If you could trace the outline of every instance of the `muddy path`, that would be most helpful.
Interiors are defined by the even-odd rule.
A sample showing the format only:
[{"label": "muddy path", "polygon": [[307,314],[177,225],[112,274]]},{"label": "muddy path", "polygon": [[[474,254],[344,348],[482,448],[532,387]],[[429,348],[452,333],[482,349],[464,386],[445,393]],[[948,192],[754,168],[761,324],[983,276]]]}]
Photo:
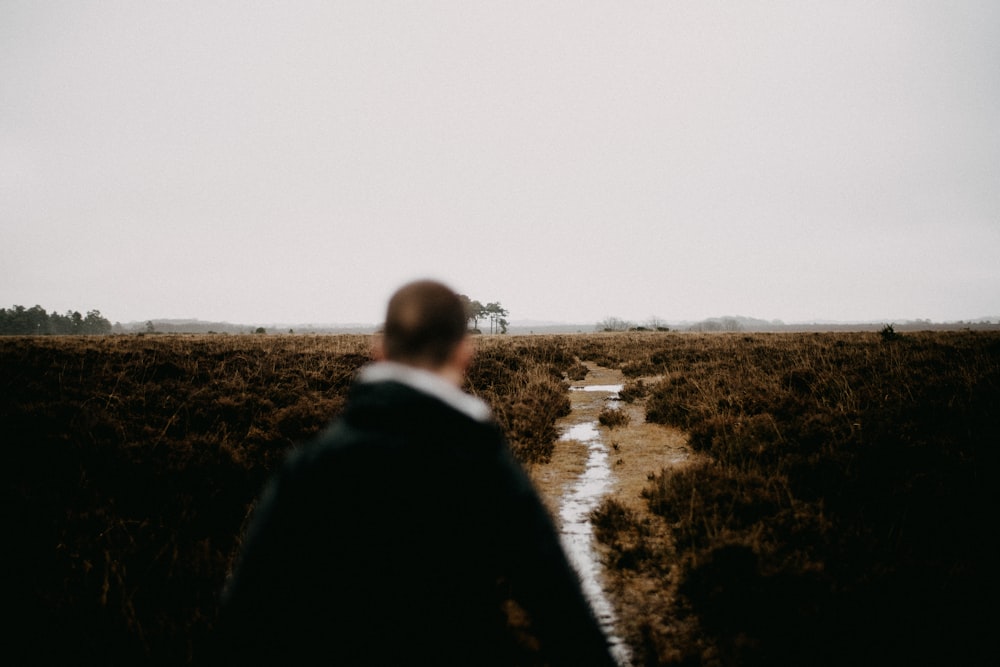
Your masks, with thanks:
[{"label": "muddy path", "polygon": [[[678,430],[646,423],[644,402],[625,403],[617,398],[625,380],[620,371],[601,367],[587,361],[588,373],[584,380],[572,382],[570,391],[571,413],[557,423],[562,434],[550,462],[532,467],[530,472],[559,528],[567,553],[580,575],[584,589],[608,636],[620,665],[630,665],[629,652],[624,639],[626,633],[615,598],[609,591],[611,583],[605,571],[601,548],[594,540],[589,514],[609,496],[641,513],[646,514],[640,491],[648,484],[648,476],[666,467],[681,465],[689,459],[690,452],[684,434]],[[606,408],[618,409],[630,416],[627,424],[610,428],[599,424],[599,414]]]}]

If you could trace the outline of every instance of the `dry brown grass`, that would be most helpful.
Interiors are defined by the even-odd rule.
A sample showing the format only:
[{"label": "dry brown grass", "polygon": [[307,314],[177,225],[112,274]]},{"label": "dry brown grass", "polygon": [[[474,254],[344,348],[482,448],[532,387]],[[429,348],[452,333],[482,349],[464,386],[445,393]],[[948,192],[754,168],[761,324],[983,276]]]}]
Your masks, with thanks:
[{"label": "dry brown grass", "polygon": [[[5,434],[10,474],[3,488],[4,514],[16,539],[9,550],[9,603],[20,612],[10,629],[16,640],[7,651],[14,664],[103,661],[122,664],[186,662],[212,623],[217,598],[251,503],[289,448],[310,438],[340,411],[355,372],[370,359],[370,336],[306,336],[148,335],[144,336],[0,338],[0,426]],[[469,389],[489,401],[522,461],[544,460],[551,454],[557,418],[569,409],[562,373],[573,360],[558,341],[486,342],[469,376]]]},{"label": "dry brown grass", "polygon": [[[587,366],[586,382],[625,385],[627,423],[603,433],[614,449],[615,491],[596,518],[629,639],[640,664],[815,664],[923,662],[981,664],[988,586],[993,566],[986,543],[993,520],[991,471],[1000,424],[1000,336],[988,332],[905,333],[886,341],[875,332],[852,334],[697,335],[641,333],[483,338],[468,388],[491,403],[514,448],[551,501],[586,457],[579,443],[555,441],[571,402],[597,419],[604,405],[568,388]],[[185,663],[197,639],[211,627],[215,599],[249,504],[289,446],[311,435],[339,410],[354,372],[368,357],[369,338],[333,336],[122,336],[116,337],[0,339],[0,426],[6,434],[9,470],[3,490],[5,516],[18,539],[9,547],[8,598],[18,617],[9,627],[12,662],[87,661]]]},{"label": "dry brown grass", "polygon": [[[647,419],[684,428],[701,460],[654,472],[641,495],[659,522],[615,498],[596,514],[618,580],[635,654],[643,664],[707,664],[980,663],[986,655],[984,617],[975,610],[988,603],[982,587],[992,576],[981,528],[989,522],[989,487],[981,471],[1000,425],[1000,338],[994,334],[956,332],[897,336],[889,340],[876,334],[728,335],[648,338],[644,347],[632,336],[612,346],[606,339],[589,342],[597,357],[622,368],[627,377],[663,376],[648,388]],[[658,581],[658,602],[645,606],[638,591]]]}]

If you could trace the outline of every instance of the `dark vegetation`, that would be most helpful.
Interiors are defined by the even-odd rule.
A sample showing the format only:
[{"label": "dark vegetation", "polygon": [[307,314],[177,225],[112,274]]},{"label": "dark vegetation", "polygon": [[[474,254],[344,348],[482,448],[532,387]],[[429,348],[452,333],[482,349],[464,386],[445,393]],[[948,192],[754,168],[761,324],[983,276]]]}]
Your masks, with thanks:
[{"label": "dark vegetation", "polygon": [[[993,563],[987,557],[994,518],[993,466],[1000,415],[1000,335],[993,333],[671,334],[647,333],[482,338],[468,388],[491,403],[521,461],[546,461],[556,440],[555,419],[569,411],[566,377],[584,360],[622,369],[628,378],[622,399],[646,401],[647,420],[683,428],[700,457],[680,471],[650,470],[645,513],[609,501],[597,513],[597,531],[622,588],[635,581],[654,582],[621,611],[638,664],[982,664],[992,619]],[[367,336],[165,336],[0,338],[0,417],[9,465],[2,492],[3,519],[8,527],[4,589],[15,619],[3,625],[5,656],[11,664],[186,664],[212,625],[218,596],[250,505],[289,448],[316,432],[341,409],[353,374],[368,358]]]},{"label": "dark vegetation", "polygon": [[909,333],[902,335],[888,327],[877,334],[717,335],[593,341],[587,356],[622,368],[629,376],[663,376],[648,388],[647,420],[684,428],[701,460],[680,470],[653,471],[644,496],[655,522],[611,501],[596,512],[599,538],[610,547],[610,561],[624,578],[642,576],[659,581],[671,604],[657,616],[642,608],[626,611],[640,664],[780,665],[803,664],[985,664],[992,653],[989,641],[995,563],[990,548],[995,502],[993,473],[1000,422],[1000,336],[992,333]]},{"label": "dark vegetation", "polygon": [[[11,664],[186,664],[211,627],[219,594],[251,503],[290,447],[317,432],[342,408],[353,373],[368,360],[368,336],[152,336],[0,338],[0,427],[4,434],[9,471],[2,488],[3,520],[8,529],[3,589],[15,618],[2,626],[5,659]],[[559,370],[573,360],[560,346],[515,344],[485,346],[471,374],[474,391],[492,403],[522,460],[545,460],[556,437],[553,421],[570,408]]]},{"label": "dark vegetation", "polygon": [[17,538],[9,541],[6,591],[18,614],[4,629],[12,633],[5,645],[14,648],[14,663],[104,662],[108,664],[183,663],[211,620],[215,600],[247,509],[269,473],[290,445],[316,431],[339,409],[353,372],[364,360],[361,341],[332,341],[305,338],[128,336],[0,339],[0,426],[5,434],[11,471],[4,486],[4,516]]}]

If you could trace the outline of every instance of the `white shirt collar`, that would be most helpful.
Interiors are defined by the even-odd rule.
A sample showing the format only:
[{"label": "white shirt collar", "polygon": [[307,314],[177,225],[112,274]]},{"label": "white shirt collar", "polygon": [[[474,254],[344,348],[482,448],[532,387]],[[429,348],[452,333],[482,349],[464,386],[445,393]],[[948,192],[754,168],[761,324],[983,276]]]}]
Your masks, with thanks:
[{"label": "white shirt collar", "polygon": [[382,361],[365,366],[358,375],[358,381],[365,383],[388,381],[395,381],[437,398],[457,410],[477,421],[485,422],[491,419],[491,410],[484,401],[463,391],[451,383],[432,372],[396,362]]}]

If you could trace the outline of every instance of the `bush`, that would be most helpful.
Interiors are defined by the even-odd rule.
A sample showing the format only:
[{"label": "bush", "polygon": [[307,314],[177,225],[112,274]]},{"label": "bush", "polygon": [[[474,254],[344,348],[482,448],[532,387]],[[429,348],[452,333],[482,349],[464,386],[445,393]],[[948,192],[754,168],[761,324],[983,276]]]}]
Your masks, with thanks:
[{"label": "bush", "polygon": [[566,372],[567,377],[571,380],[576,381],[581,381],[585,379],[589,372],[589,369],[584,364],[577,362],[569,368]]},{"label": "bush", "polygon": [[626,425],[630,423],[630,418],[627,413],[619,409],[606,407],[600,413],[598,417],[599,423],[609,428],[613,428]]},{"label": "bush", "polygon": [[626,403],[631,403],[638,399],[646,397],[648,393],[648,388],[641,378],[637,380],[627,382],[623,388],[619,393],[619,398]]},{"label": "bush", "polygon": [[901,336],[894,330],[894,324],[887,324],[878,332],[883,342],[889,342],[897,339]]}]

